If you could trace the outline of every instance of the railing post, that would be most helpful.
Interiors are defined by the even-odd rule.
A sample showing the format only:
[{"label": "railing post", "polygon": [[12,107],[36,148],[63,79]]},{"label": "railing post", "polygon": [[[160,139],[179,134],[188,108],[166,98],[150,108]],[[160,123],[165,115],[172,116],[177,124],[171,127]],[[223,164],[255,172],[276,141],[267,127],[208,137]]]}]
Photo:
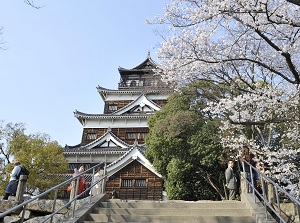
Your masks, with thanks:
[{"label": "railing post", "polygon": [[20,221],[20,223],[23,223],[24,221],[25,213],[27,204],[25,204],[22,208],[22,213]]},{"label": "railing post", "polygon": [[[263,195],[263,197],[266,198],[266,184],[263,178],[261,178],[261,183]],[[267,205],[267,201],[264,199],[263,200],[265,208],[266,221],[267,219],[268,221],[268,216]]]},{"label": "railing post", "polygon": [[251,185],[249,185],[249,188],[250,192],[254,193],[253,194],[254,199],[255,198],[255,194],[254,181],[253,171],[252,166],[249,165],[250,172],[250,176],[251,180],[250,178]]},{"label": "railing post", "polygon": [[273,184],[269,183],[268,182],[267,189],[267,194],[268,202],[273,205],[275,203],[274,188]]},{"label": "railing post", "polygon": [[300,223],[300,205],[299,205],[296,203],[295,202],[297,212],[298,214],[298,219]]},{"label": "railing post", "polygon": [[247,193],[247,187],[246,176],[246,172],[241,172],[241,177],[240,181],[241,187],[241,193]]},{"label": "railing post", "polygon": [[105,191],[106,187],[107,176],[106,176],[102,179],[101,184],[101,193],[104,194],[106,193],[106,189]]},{"label": "railing post", "polygon": [[76,180],[73,180],[71,183],[72,188],[70,194],[70,200],[69,198],[70,202],[76,195],[75,196],[76,188]]},{"label": "railing post", "polygon": [[[58,189],[56,189],[55,192],[55,194],[53,202],[52,213],[56,212],[55,211],[56,201],[57,201]],[[54,222],[53,221],[53,216],[51,216],[50,223]]]},{"label": "railing post", "polygon": [[27,175],[20,175],[19,181],[16,194],[16,201],[19,203],[23,202],[24,198],[23,197],[26,187],[26,184],[28,177]]},{"label": "railing post", "polygon": [[[90,194],[89,203],[92,203],[92,199],[94,188],[95,187],[97,186],[95,184],[94,186],[90,188],[90,193],[89,191]],[[95,167],[92,172],[92,180],[91,185],[94,184],[95,180]]]},{"label": "railing post", "polygon": [[[104,164],[103,175],[101,176],[106,176],[105,178],[103,178],[101,186],[102,187],[101,191],[104,195],[106,193],[106,189],[105,191],[106,187],[106,184],[107,178],[106,174],[106,161]],[[300,184],[300,179],[299,182]]]},{"label": "railing post", "polygon": [[[274,185],[272,186],[275,188],[275,192],[277,204],[279,213],[280,216],[281,214],[281,210],[279,196],[277,187]],[[280,218],[280,223],[282,222]]]},{"label": "railing post", "polygon": [[[74,197],[72,199],[76,196],[78,195],[78,189],[80,177],[79,176],[76,180],[76,181],[71,182],[73,183],[72,186],[72,191],[74,191],[73,194],[74,192]],[[75,199],[73,203],[72,214],[72,218],[75,218],[75,214],[76,202],[77,199]]]}]

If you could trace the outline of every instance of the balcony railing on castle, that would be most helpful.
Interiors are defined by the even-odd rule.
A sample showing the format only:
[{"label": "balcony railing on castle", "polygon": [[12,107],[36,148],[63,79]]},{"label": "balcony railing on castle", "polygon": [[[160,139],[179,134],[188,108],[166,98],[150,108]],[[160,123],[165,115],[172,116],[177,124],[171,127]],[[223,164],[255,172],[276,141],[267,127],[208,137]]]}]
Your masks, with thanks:
[{"label": "balcony railing on castle", "polygon": [[155,90],[162,89],[172,89],[165,85],[160,85],[155,83],[141,84],[137,84],[135,85],[123,83],[119,83],[118,85],[118,89],[121,90],[126,90],[124,89],[129,90],[127,89],[134,90],[150,90],[157,89]]}]

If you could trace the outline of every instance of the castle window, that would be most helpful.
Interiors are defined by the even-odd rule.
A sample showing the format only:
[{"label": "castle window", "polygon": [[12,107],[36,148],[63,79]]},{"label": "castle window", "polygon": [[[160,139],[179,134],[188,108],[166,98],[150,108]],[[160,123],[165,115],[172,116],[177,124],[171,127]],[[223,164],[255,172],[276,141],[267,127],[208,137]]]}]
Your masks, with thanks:
[{"label": "castle window", "polygon": [[122,187],[133,187],[133,179],[122,179],[121,186]]},{"label": "castle window", "polygon": [[131,81],[130,86],[133,87],[137,86],[137,85],[136,81]]},{"label": "castle window", "polygon": [[122,179],[121,186],[122,187],[137,187],[142,188],[140,187],[145,187],[147,186],[146,181],[146,179]]},{"label": "castle window", "polygon": [[139,133],[133,132],[127,132],[126,135],[126,139],[134,139],[132,140],[139,139],[145,139],[145,136],[148,134],[144,132]]},{"label": "castle window", "polygon": [[135,187],[146,187],[147,186],[146,183],[146,179],[136,179],[135,182]]},{"label": "castle window", "polygon": [[87,133],[86,135],[86,139],[89,140],[95,140],[97,138],[97,134],[95,133]]},{"label": "castle window", "polygon": [[109,105],[108,109],[112,111],[116,111],[117,109],[117,105]]}]

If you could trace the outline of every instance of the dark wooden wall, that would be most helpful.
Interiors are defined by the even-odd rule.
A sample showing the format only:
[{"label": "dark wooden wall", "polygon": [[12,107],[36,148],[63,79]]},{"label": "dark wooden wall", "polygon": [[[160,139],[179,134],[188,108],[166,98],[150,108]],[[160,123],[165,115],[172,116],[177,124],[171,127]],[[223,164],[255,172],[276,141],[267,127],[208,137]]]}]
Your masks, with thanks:
[{"label": "dark wooden wall", "polygon": [[[106,193],[111,199],[114,190],[116,192],[117,198],[121,199],[134,200],[162,200],[163,180],[137,161],[136,160],[131,163],[115,174],[109,178],[106,184]],[[138,180],[143,181],[145,178],[146,186],[137,186],[133,185],[129,187],[122,186],[122,180]]]},{"label": "dark wooden wall", "polygon": [[[150,129],[146,128],[112,128],[111,131],[122,140],[131,145],[134,143],[135,139],[126,139],[126,133],[148,133]],[[82,143],[80,144],[85,145],[95,140],[96,139],[87,139],[87,134],[88,134],[92,133],[97,134],[97,138],[101,137],[103,135],[107,132],[107,129],[105,128],[91,128],[87,129],[83,129]],[[138,139],[138,143],[141,144],[145,143],[145,140],[143,139]]]},{"label": "dark wooden wall", "polygon": [[124,100],[122,101],[109,101],[105,102],[104,109],[104,114],[109,114],[116,111],[116,110],[109,110],[109,106],[111,105],[115,105],[117,108],[117,110],[118,110],[124,107],[133,101],[131,100]]}]

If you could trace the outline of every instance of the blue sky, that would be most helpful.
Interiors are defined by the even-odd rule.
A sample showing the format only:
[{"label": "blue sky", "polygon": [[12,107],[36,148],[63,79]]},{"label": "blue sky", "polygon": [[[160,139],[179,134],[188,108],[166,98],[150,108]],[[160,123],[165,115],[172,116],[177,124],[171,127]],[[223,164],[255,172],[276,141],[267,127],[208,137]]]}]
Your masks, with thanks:
[{"label": "blue sky", "polygon": [[96,89],[98,85],[108,88],[117,89],[119,78],[118,67],[132,68],[145,60],[149,51],[153,59],[158,62],[155,53],[161,38],[153,32],[159,27],[146,24],[145,20],[158,15],[162,15],[165,4],[163,0],[121,0],[117,1],[91,0],[80,1],[76,0],[65,0],[33,1],[38,5],[45,6],[38,10],[28,6],[21,0],[0,0],[0,25],[3,29],[0,38],[5,41],[6,50],[0,50],[0,92],[1,98],[0,121],[16,123],[22,122],[26,124],[26,134],[45,133],[49,135],[61,145],[74,145],[81,142],[82,127],[73,114],[76,109],[86,113],[103,113],[103,102]]}]

